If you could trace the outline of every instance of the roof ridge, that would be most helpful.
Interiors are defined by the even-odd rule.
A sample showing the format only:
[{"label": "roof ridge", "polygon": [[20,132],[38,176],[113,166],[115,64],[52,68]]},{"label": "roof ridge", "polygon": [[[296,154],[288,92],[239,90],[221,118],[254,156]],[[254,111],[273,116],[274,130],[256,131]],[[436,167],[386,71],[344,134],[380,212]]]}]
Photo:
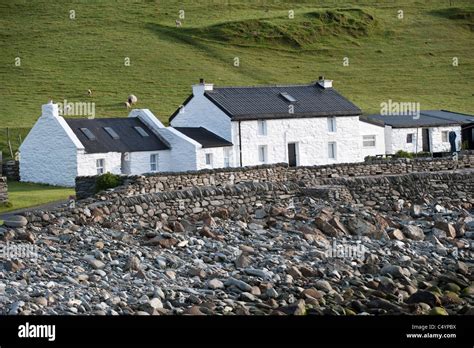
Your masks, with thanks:
[{"label": "roof ridge", "polygon": [[92,118],[84,117],[73,117],[63,118],[66,120],[78,120],[87,121],[102,120],[106,120],[125,119],[133,119],[136,117],[131,117],[125,116],[127,117],[95,117],[91,119]]},{"label": "roof ridge", "polygon": [[[224,86],[214,87],[214,91],[215,89],[232,88],[249,88],[247,89],[256,88],[263,88],[290,87],[316,87],[317,83],[307,83],[305,84],[286,84],[266,85],[262,85],[242,86]],[[208,92],[213,92],[211,91],[205,91]]]}]

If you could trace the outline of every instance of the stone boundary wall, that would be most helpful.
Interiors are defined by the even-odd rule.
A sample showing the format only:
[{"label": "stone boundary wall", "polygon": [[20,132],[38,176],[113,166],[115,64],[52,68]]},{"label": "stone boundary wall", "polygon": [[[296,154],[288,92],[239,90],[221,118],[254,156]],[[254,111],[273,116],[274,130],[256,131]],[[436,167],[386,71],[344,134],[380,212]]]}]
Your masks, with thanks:
[{"label": "stone boundary wall", "polygon": [[7,178],[5,177],[1,177],[0,175],[0,204],[5,203],[8,201],[8,193]]},{"label": "stone boundary wall", "polygon": [[3,163],[3,175],[12,181],[18,181],[20,180],[19,169],[19,162],[14,160],[10,160]]},{"label": "stone boundary wall", "polygon": [[[364,204],[370,206],[374,206],[389,202],[394,205],[399,199],[409,200],[412,201],[416,200],[420,201],[425,197],[432,197],[446,202],[457,203],[466,203],[472,207],[474,204],[474,170],[470,170],[463,172],[436,172],[414,173],[403,175],[393,175],[373,177],[336,178],[322,179],[314,184],[320,183],[332,187],[345,187],[350,193],[355,203]],[[339,199],[347,201],[347,195]]]},{"label": "stone boundary wall", "polygon": [[[474,153],[467,152],[459,155],[459,161],[453,161],[450,157],[444,158],[420,158],[415,160],[405,159],[382,159],[359,163],[339,164],[319,166],[295,167],[289,167],[285,164],[278,164],[238,168],[226,168],[211,170],[206,170],[178,173],[162,173],[123,177],[123,186],[114,189],[122,195],[127,196],[149,193],[180,190],[188,187],[205,186],[231,185],[243,182],[285,182],[289,181],[296,182],[307,181],[322,178],[370,176],[392,174],[404,174],[416,172],[425,172],[451,170],[461,168],[474,168]],[[94,196],[97,176],[76,177],[76,195],[78,199]]]},{"label": "stone boundary wall", "polygon": [[75,208],[62,207],[46,212],[40,210],[22,213],[31,222],[46,226],[56,219],[68,219],[79,225],[99,223],[106,227],[113,227],[119,221],[129,221],[133,224],[129,226],[156,227],[159,221],[173,222],[179,219],[200,219],[207,213],[224,217],[230,216],[245,220],[261,207],[277,206],[286,207],[292,202],[308,196],[322,199],[337,204],[341,202],[366,205],[382,210],[391,210],[403,199],[415,203],[427,197],[429,202],[464,203],[466,209],[474,208],[474,170],[458,173],[453,172],[419,173],[374,177],[340,178],[326,178],[319,181],[320,187],[317,182],[299,183],[248,182],[232,185],[188,188],[176,191],[149,193],[133,196],[123,196],[115,192],[107,196],[103,195],[101,200],[90,198],[78,201]]},{"label": "stone boundary wall", "polygon": [[75,208],[62,207],[46,212],[40,210],[23,213],[29,222],[46,225],[50,224],[54,216],[58,218],[67,218],[81,225],[96,223],[113,225],[117,219],[133,217],[133,220],[143,221],[149,224],[153,221],[174,221],[181,217],[186,219],[201,218],[204,213],[238,216],[243,218],[259,207],[270,204],[284,205],[289,204],[293,199],[301,194],[299,185],[295,183],[256,183],[249,182],[221,187],[199,187],[169,192],[163,192],[126,197],[114,196],[107,200],[98,201],[92,198],[86,199],[78,202]]}]

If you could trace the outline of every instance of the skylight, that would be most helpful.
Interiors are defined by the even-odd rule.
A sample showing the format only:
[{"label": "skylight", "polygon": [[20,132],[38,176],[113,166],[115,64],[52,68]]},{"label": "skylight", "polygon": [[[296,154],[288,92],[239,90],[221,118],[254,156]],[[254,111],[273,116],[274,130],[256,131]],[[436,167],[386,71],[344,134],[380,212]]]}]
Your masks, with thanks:
[{"label": "skylight", "polygon": [[294,97],[289,94],[285,92],[281,92],[280,94],[288,101],[291,103],[293,103],[297,101]]},{"label": "skylight", "polygon": [[87,128],[80,128],[80,129],[85,136],[90,140],[92,141],[97,139],[96,138],[94,134]]},{"label": "skylight", "polygon": [[149,136],[142,127],[136,126],[133,128],[143,137],[147,137]]},{"label": "skylight", "polygon": [[113,128],[109,127],[104,127],[104,129],[112,138],[116,140],[119,139],[119,135],[117,134]]}]

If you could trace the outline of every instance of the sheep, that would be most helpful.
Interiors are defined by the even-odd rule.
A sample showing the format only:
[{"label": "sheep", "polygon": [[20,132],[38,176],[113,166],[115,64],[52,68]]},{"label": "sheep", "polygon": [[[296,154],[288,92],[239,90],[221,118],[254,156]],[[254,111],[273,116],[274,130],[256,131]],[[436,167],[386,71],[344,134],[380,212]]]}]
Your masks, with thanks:
[{"label": "sheep", "polygon": [[131,105],[128,101],[123,104],[125,105],[127,109],[130,109],[131,107]]},{"label": "sheep", "polygon": [[181,27],[182,26],[182,22],[180,20],[176,20],[176,27]]},{"label": "sheep", "polygon": [[137,97],[134,95],[132,94],[128,96],[128,102],[131,106],[132,105],[137,103]]},{"label": "sheep", "polygon": [[90,98],[92,96],[92,92],[91,89],[88,89],[87,93]]}]

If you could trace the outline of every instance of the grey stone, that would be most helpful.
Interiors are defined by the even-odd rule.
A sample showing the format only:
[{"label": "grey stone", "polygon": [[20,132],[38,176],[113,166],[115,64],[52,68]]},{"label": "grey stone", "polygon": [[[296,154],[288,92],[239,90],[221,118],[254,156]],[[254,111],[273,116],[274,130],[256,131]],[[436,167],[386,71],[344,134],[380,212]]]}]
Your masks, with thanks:
[{"label": "grey stone", "polygon": [[91,259],[88,259],[88,262],[93,268],[98,269],[103,269],[105,267],[105,263],[99,260],[93,258],[89,258]]},{"label": "grey stone", "polygon": [[403,227],[403,234],[408,238],[414,240],[424,240],[425,236],[423,231],[420,227],[412,225],[407,225]]},{"label": "grey stone", "polygon": [[8,227],[16,228],[19,227],[23,227],[27,225],[28,224],[28,220],[23,216],[15,215],[11,216],[8,216],[8,217],[4,219],[4,225]]},{"label": "grey stone", "polygon": [[231,286],[231,285],[235,286],[240,289],[240,290],[249,292],[252,290],[252,286],[241,280],[236,279],[232,277],[231,277],[226,281],[226,285]]},{"label": "grey stone", "polygon": [[208,281],[208,286],[209,288],[214,290],[217,289],[223,289],[224,287],[224,285],[220,280],[216,279],[212,279]]}]

